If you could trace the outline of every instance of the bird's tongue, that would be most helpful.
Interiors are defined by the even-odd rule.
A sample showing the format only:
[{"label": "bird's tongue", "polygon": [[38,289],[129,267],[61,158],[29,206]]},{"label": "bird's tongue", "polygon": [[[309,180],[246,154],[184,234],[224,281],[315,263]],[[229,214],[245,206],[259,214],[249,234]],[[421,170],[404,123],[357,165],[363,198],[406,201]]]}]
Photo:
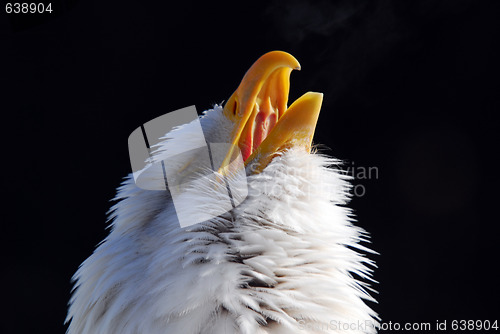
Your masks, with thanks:
[{"label": "bird's tongue", "polygon": [[266,103],[260,110],[254,110],[254,113],[247,122],[243,131],[239,144],[243,159],[245,162],[251,154],[255,151],[268,135],[275,126],[278,121],[278,116],[279,112],[272,107],[270,103]]},{"label": "bird's tongue", "polygon": [[[264,111],[260,111],[256,117],[254,128],[254,135],[253,139],[252,152],[255,151],[275,126],[278,120],[277,114],[274,112]],[[250,154],[244,159],[246,160]]]}]

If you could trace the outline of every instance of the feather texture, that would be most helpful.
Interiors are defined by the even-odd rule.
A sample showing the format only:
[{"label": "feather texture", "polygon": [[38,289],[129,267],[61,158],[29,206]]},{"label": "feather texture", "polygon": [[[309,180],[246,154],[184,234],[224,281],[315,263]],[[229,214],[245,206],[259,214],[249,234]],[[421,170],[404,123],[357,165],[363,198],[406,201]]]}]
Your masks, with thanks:
[{"label": "feather texture", "polygon": [[[345,205],[349,199],[349,177],[338,169],[339,161],[317,154],[311,154],[299,149],[290,149],[275,157],[262,173],[248,176],[248,197],[233,210],[211,220],[184,228],[179,227],[175,210],[168,192],[138,189],[130,175],[120,187],[116,198],[118,202],[111,210],[111,232],[74,275],[75,287],[67,318],[70,323],[68,334],[150,334],[181,333],[185,334],[256,333],[299,333],[344,332],[333,325],[341,323],[360,324],[348,333],[374,333],[377,316],[362,300],[375,300],[366,292],[374,263],[363,254],[371,251],[359,243],[367,239],[367,233],[354,225],[351,212]],[[225,142],[230,130],[218,105],[200,118],[206,138],[214,142]],[[154,159],[167,159],[175,153],[174,146],[189,138],[190,124],[171,132],[157,149]],[[199,188],[198,198],[186,199],[186,207],[202,203],[208,207],[218,205],[214,188],[201,183],[192,185]]]}]

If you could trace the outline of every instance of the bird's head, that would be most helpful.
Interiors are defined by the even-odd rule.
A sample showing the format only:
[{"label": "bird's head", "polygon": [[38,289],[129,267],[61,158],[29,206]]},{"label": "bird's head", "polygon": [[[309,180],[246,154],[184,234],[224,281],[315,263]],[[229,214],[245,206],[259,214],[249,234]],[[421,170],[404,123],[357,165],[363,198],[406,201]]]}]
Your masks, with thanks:
[{"label": "bird's head", "polygon": [[[225,144],[223,151],[218,153],[216,170],[222,174],[229,174],[232,162],[241,156],[249,174],[260,173],[276,155],[291,148],[301,148],[309,153],[315,128],[322,102],[323,94],[310,92],[305,94],[288,107],[289,81],[292,70],[300,70],[300,64],[292,55],[281,51],[272,51],[261,56],[247,71],[238,87],[225,104],[223,108],[217,105],[212,109],[205,111],[202,118],[175,129],[165,136],[166,140],[157,145],[155,157],[156,161],[178,161],[173,164],[172,171],[178,174],[179,170],[197,170],[195,163],[199,158],[199,150],[193,149],[187,154],[178,154],[182,150],[187,151],[191,148],[198,148],[208,142]],[[195,135],[201,124],[205,138]],[[186,167],[191,165],[191,169]]]},{"label": "bird's head", "polygon": [[308,92],[298,99],[288,107],[289,81],[292,70],[301,68],[299,62],[290,54],[280,51],[273,51],[265,54],[256,61],[245,74],[239,86],[229,98],[223,107],[217,105],[212,109],[205,111],[202,117],[169,132],[158,146],[154,157],[157,167],[162,163],[162,168],[152,169],[150,180],[157,185],[168,184],[181,226],[192,225],[220,215],[238,206],[248,196],[247,176],[261,174],[274,158],[292,149],[309,153],[322,102],[323,94]]}]

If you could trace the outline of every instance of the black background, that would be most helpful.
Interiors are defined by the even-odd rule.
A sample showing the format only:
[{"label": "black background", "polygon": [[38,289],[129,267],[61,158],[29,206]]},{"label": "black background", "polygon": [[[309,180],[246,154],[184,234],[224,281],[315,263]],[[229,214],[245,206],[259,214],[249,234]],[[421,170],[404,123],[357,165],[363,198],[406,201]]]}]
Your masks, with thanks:
[{"label": "black background", "polygon": [[277,49],[291,52],[301,63],[303,71],[291,73],[291,101],[310,90],[326,94],[315,138],[323,151],[348,162],[354,169],[377,167],[378,178],[356,180],[367,192],[350,203],[360,223],[372,236],[372,247],[381,254],[372,256],[379,266],[375,273],[378,304],[372,305],[385,322],[430,322],[465,319],[499,320],[498,253],[495,210],[498,196],[493,181],[497,178],[497,116],[499,112],[499,33],[500,1],[345,1],[309,3],[296,1],[222,5],[181,1],[176,4],[124,0],[120,1],[55,1],[52,14],[6,14],[2,5],[0,17],[0,109],[2,113],[2,269],[1,282],[4,316],[0,324],[2,333],[63,333],[71,276],[106,234],[106,212],[121,180],[130,171],[127,143],[128,136],[137,126],[157,116],[193,104],[201,111],[228,98],[252,63],[265,52]]}]

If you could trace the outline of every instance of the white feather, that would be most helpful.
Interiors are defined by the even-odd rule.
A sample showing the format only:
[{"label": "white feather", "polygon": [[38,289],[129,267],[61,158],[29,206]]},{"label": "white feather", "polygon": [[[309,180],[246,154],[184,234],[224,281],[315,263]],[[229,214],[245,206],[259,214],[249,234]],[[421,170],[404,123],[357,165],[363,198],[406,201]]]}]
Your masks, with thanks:
[{"label": "white feather", "polygon": [[[171,199],[166,191],[142,190],[136,187],[130,175],[120,188],[116,198],[119,202],[111,209],[112,229],[108,236],[82,265],[74,276],[75,286],[67,318],[70,324],[67,334],[150,334],[291,333],[344,332],[332,325],[340,323],[376,325],[377,315],[362,301],[374,299],[364,290],[368,285],[356,279],[353,275],[369,281],[373,262],[359,252],[369,250],[358,243],[366,237],[366,232],[354,225],[350,210],[344,206],[348,202],[349,178],[337,169],[339,161],[317,154],[310,154],[297,148],[278,155],[260,174],[248,176],[249,194],[243,203],[230,212],[209,221],[184,228],[179,227]],[[231,127],[222,114],[222,107],[216,106],[200,119],[206,136],[212,142],[227,142]],[[186,125],[171,132],[159,147],[155,159],[165,159],[175,152],[175,147],[190,137],[190,126]],[[186,201],[186,206],[203,203],[208,207],[219,205],[213,193],[215,187],[199,184],[198,197]],[[359,326],[348,333],[376,333],[373,326]]]}]

